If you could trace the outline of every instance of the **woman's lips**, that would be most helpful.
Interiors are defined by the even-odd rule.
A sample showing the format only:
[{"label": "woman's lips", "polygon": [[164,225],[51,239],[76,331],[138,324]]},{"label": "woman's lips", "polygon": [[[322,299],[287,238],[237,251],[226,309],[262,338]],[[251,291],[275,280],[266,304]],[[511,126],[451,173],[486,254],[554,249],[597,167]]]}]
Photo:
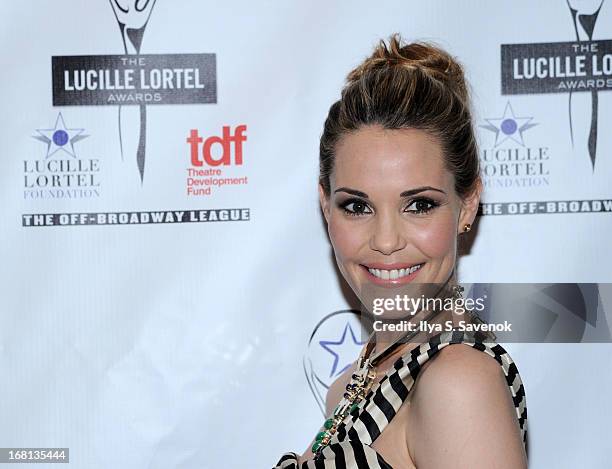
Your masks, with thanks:
[{"label": "woman's lips", "polygon": [[[368,281],[381,286],[394,286],[406,284],[412,281],[418,274],[425,263],[413,264],[412,266],[404,265],[403,266],[395,264],[395,265],[384,266],[379,264],[370,266],[360,265],[364,271]],[[371,272],[370,269],[373,269],[378,276]]]}]

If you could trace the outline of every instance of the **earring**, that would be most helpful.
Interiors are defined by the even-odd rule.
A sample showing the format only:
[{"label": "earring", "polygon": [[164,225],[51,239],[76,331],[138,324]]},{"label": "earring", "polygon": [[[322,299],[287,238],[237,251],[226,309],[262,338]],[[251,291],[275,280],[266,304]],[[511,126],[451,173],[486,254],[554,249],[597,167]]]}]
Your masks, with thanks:
[{"label": "earring", "polygon": [[464,225],[463,232],[469,232],[471,229],[471,223],[470,225],[469,223]]}]

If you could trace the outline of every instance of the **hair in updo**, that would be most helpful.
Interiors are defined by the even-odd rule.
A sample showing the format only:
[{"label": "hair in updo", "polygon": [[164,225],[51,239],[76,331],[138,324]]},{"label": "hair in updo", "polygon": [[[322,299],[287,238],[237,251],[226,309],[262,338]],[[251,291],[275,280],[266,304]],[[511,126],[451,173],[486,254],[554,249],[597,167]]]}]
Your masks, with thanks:
[{"label": "hair in updo", "polygon": [[439,47],[423,42],[417,42],[403,45],[398,33],[390,37],[388,46],[382,39],[370,57],[349,73],[340,99],[331,106],[324,127],[320,142],[320,173],[319,180],[326,196],[330,196],[330,177],[334,166],[335,148],[341,137],[365,126],[378,125],[385,129],[397,129],[414,128],[423,130],[437,138],[443,149],[446,167],[454,176],[456,193],[463,198],[474,190],[479,178],[479,166],[478,149],[472,122],[469,95],[462,67],[453,57]]}]

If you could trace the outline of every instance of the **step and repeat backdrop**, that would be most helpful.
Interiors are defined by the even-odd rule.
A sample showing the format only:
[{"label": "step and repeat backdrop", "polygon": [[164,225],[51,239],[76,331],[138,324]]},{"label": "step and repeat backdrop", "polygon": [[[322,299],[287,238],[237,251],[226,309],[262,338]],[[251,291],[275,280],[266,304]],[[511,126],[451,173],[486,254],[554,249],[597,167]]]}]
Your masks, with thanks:
[{"label": "step and repeat backdrop", "polygon": [[[612,1],[489,2],[343,1],[334,2],[57,0],[0,4],[0,101],[2,105],[0,176],[0,448],[68,447],[70,468],[271,468],[285,451],[304,452],[322,422],[325,388],[356,356],[361,344],[351,312],[356,306],[335,266],[317,196],[319,138],[329,106],[338,98],[346,74],[369,54],[378,41],[397,31],[407,40],[428,40],[445,47],[463,63],[472,89],[485,192],[470,250],[458,261],[461,282],[550,282],[592,284],[612,282]],[[612,372],[610,343],[583,343],[509,343],[506,347],[517,363],[525,384],[529,415],[530,468],[609,467]]]}]

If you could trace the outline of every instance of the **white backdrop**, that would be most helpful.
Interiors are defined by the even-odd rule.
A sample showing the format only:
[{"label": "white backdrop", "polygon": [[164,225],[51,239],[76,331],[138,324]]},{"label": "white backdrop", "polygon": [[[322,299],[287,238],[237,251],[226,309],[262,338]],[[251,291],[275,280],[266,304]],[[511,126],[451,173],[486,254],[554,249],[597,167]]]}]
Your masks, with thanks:
[{"label": "white backdrop", "polygon": [[[215,54],[216,99],[201,100],[178,93],[179,102],[146,105],[144,176],[141,180],[136,154],[140,135],[139,106],[126,106],[108,105],[79,105],[54,105],[52,57],[121,55],[125,52],[118,20],[109,1],[57,1],[0,4],[1,105],[0,203],[3,217],[0,226],[0,447],[69,447],[72,468],[270,468],[285,451],[303,452],[324,419],[304,373],[303,360],[313,356],[308,344],[315,327],[327,314],[352,307],[335,267],[317,201],[318,141],[329,105],[338,98],[345,75],[369,53],[378,40],[398,31],[408,40],[434,40],[463,61],[473,90],[475,115],[482,151],[502,150],[546,155],[539,173],[524,179],[499,175],[501,162],[490,162],[484,203],[596,200],[611,197],[612,93],[598,91],[596,160],[593,167],[588,149],[593,94],[545,93],[502,95],[501,44],[575,42],[577,33],[566,1],[464,2],[365,1],[257,2],[156,1],[143,34],[140,54]],[[609,467],[612,373],[610,344],[506,344],[526,383],[531,468]],[[612,282],[610,238],[612,219],[608,212],[548,213],[481,216],[470,254],[460,259],[461,282]],[[237,179],[204,195],[188,195],[188,169],[211,169],[192,166],[188,138],[193,128],[204,140],[246,125],[240,165],[235,142],[230,145],[230,164],[221,166],[222,176]],[[187,221],[200,210],[248,208],[242,220],[218,222],[58,225],[63,218],[28,218],[23,215],[42,214],[180,211],[163,219]],[[612,40],[612,3],[604,2],[595,24],[593,39]],[[52,187],[54,173],[67,181],[70,171],[54,172],[62,160],[77,174],[69,187]],[[345,321],[320,332],[338,342]],[[329,371],[332,355],[318,354],[318,366]],[[134,55],[137,41],[127,36],[127,53]],[[357,349],[348,339],[343,342],[345,355]],[[219,144],[211,150],[214,159],[222,158]]]}]

